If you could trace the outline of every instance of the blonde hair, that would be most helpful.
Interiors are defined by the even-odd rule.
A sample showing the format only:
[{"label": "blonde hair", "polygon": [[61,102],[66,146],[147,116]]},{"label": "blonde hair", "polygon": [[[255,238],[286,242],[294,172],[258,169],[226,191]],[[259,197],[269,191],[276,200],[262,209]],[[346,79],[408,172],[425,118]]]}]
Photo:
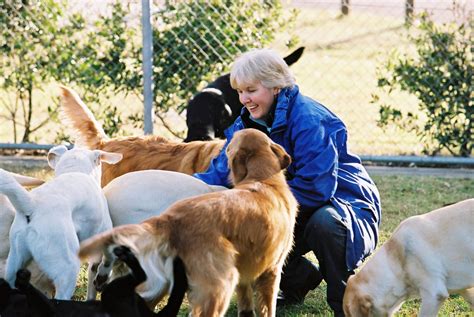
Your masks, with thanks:
[{"label": "blonde hair", "polygon": [[246,84],[253,84],[259,81],[265,88],[280,88],[293,87],[295,84],[295,79],[286,63],[280,55],[271,49],[255,49],[245,53],[236,59],[232,67],[230,75],[230,81],[232,88],[237,89]]}]

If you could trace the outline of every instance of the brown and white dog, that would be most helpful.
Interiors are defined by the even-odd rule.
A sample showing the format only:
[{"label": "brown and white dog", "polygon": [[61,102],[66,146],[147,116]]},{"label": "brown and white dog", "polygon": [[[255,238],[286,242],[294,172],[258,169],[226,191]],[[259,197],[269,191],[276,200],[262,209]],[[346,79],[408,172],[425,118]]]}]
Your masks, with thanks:
[{"label": "brown and white dog", "polygon": [[411,297],[421,297],[422,301],[419,316],[436,316],[443,301],[452,293],[460,294],[474,307],[474,199],[468,199],[446,207],[441,208],[425,214],[411,217],[405,220],[400,224],[391,237],[355,275],[349,278],[343,300],[344,310],[347,317],[370,316],[390,316],[396,312],[405,300]]},{"label": "brown and white dog", "polygon": [[[83,242],[79,254],[82,258],[101,255],[119,245],[129,246],[137,256],[149,279],[136,290],[149,301],[153,301],[152,295],[161,299],[172,284],[173,259],[179,257],[184,264],[189,285],[188,299],[192,310],[192,316],[223,316],[229,304],[233,290],[237,287],[238,310],[242,314],[253,314],[253,290],[257,291],[257,309],[260,316],[275,316],[276,299],[282,266],[292,245],[294,224],[297,211],[297,203],[287,184],[282,170],[290,164],[290,158],[282,147],[274,143],[262,132],[251,129],[236,132],[227,150],[234,189],[206,194],[179,201],[159,216],[153,217],[139,224],[120,226]],[[152,291],[147,294],[142,294],[143,287]]]},{"label": "brown and white dog", "polygon": [[181,172],[186,174],[190,174],[206,171],[212,158],[218,155],[224,144],[225,140],[207,141],[196,141],[188,143],[180,143],[171,141],[159,136],[144,136],[113,138],[108,138],[100,125],[75,91],[61,85],[61,109],[66,123],[74,128],[76,136],[75,145],[82,146],[92,150],[100,150],[123,154],[123,159],[115,165],[102,164],[102,187],[106,185],[113,179],[128,172],[151,169],[157,169]]}]

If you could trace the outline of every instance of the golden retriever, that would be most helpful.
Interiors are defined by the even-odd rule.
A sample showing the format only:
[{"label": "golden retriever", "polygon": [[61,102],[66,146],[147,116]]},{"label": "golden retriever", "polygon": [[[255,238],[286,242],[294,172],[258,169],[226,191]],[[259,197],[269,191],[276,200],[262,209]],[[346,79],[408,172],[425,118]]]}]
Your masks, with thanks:
[{"label": "golden retriever", "polygon": [[[131,248],[139,259],[149,278],[138,290],[156,288],[152,293],[158,298],[162,298],[173,283],[172,274],[172,264],[175,257],[181,258],[185,266],[189,285],[188,298],[193,316],[223,316],[228,306],[233,290],[237,289],[238,309],[241,314],[253,314],[253,288],[257,294],[257,310],[261,316],[275,316],[276,300],[282,266],[292,245],[297,203],[286,182],[283,170],[290,164],[290,157],[281,146],[274,143],[262,132],[252,129],[236,132],[227,150],[234,188],[230,190],[200,195],[177,202],[162,214],[138,224],[120,226],[83,242],[79,254],[81,258],[96,257],[118,245],[125,245]],[[151,296],[143,295],[148,301],[152,301]]]},{"label": "golden retriever", "polygon": [[395,313],[406,299],[413,297],[421,297],[422,303],[419,316],[437,316],[439,308],[445,299],[451,294],[461,294],[470,304],[474,309],[474,199],[469,199],[433,211],[425,214],[408,218],[401,223],[391,237],[355,275],[349,278],[343,301],[344,312],[347,317],[374,316],[390,316]]},{"label": "golden retriever", "polygon": [[108,184],[112,179],[129,172],[150,169],[158,169],[181,172],[187,174],[191,174],[206,171],[212,158],[218,155],[224,144],[225,140],[207,141],[196,141],[188,143],[173,142],[159,136],[140,136],[136,137],[108,138],[100,125],[75,91],[61,85],[61,108],[64,120],[74,128],[76,136],[75,144],[93,150],[97,149],[109,152],[121,153],[123,157],[122,161],[115,165],[102,164],[102,187]]}]

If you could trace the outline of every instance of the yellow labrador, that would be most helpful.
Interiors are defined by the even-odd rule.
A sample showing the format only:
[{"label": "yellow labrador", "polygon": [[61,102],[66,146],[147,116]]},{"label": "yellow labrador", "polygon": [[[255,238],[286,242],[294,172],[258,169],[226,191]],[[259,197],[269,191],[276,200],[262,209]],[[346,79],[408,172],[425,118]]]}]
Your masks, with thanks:
[{"label": "yellow labrador", "polygon": [[436,316],[443,301],[452,293],[461,294],[470,304],[474,309],[474,199],[468,199],[446,207],[421,215],[408,218],[401,223],[390,238],[363,267],[358,273],[349,278],[343,301],[345,316],[389,316],[396,312],[405,300],[411,297],[421,297],[422,301],[420,316]]}]

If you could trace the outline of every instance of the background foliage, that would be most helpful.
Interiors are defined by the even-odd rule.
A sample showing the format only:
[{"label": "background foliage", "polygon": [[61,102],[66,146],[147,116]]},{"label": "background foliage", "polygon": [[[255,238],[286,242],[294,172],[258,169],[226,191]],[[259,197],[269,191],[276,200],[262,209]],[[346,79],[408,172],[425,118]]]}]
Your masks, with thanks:
[{"label": "background foliage", "polygon": [[[436,95],[425,100],[436,113],[448,102],[441,89],[453,87],[448,100],[461,101],[460,95],[472,95],[471,73],[460,71],[456,75],[466,86],[445,83],[440,85],[436,80],[429,81],[420,92],[401,88],[399,81],[404,79],[399,75],[389,85],[376,86],[381,78],[392,80],[393,68],[377,73],[377,67],[387,62],[387,57],[395,47],[398,55],[392,62],[393,67],[400,60],[413,60],[421,66],[415,39],[425,32],[416,26],[405,28],[404,8],[405,0],[350,2],[350,14],[341,14],[339,0],[245,1],[174,1],[154,0],[152,13],[154,40],[155,112],[154,133],[176,140],[185,133],[184,106],[191,95],[219,75],[225,73],[238,51],[266,45],[286,56],[294,43],[306,47],[302,57],[292,68],[302,93],[319,101],[344,120],[349,130],[349,144],[353,152],[368,156],[437,154],[442,155],[472,155],[472,143],[463,130],[472,120],[472,103],[468,105],[464,119],[458,119],[461,110],[450,109],[450,114],[429,124],[430,112],[422,109],[419,95],[431,91]],[[63,0],[57,1],[5,0],[0,3],[1,38],[0,79],[0,142],[21,142],[56,143],[66,138],[63,122],[56,119],[58,84],[65,84],[77,90],[110,135],[142,135],[142,65],[141,10],[139,1],[123,0]],[[433,27],[444,31],[443,23],[450,21],[457,23],[453,30],[462,23],[465,35],[472,33],[473,3],[460,0],[435,0],[415,3],[415,12],[431,11]],[[387,118],[396,117],[396,110],[403,114],[404,127],[394,124],[382,124],[384,117],[380,117],[380,105],[391,107],[382,113]],[[439,54],[453,54],[452,49],[439,47]],[[457,136],[464,146],[451,144]],[[371,103],[374,92],[378,94],[376,103]],[[444,129],[448,122],[452,123],[453,129]],[[467,54],[467,62],[463,65],[473,65]],[[423,64],[428,69],[436,64]],[[449,75],[439,66],[443,76]]]},{"label": "background foliage", "polygon": [[[99,96],[105,97],[120,93],[141,95],[143,85],[142,70],[142,46],[139,26],[128,23],[127,18],[132,14],[129,4],[119,1],[112,4],[111,14],[102,15],[91,23],[80,13],[66,15],[63,9],[66,2],[59,3],[53,0],[39,1],[7,1],[0,4],[2,30],[1,51],[4,57],[0,71],[2,88],[14,95],[21,106],[11,107],[9,113],[14,129],[14,141],[29,142],[31,134],[47,122],[56,111],[58,107],[49,107],[50,114],[39,126],[32,127],[31,117],[34,110],[33,89],[42,87],[45,82],[55,81],[80,87],[85,102],[99,102]],[[205,82],[223,73],[236,55],[250,48],[266,46],[272,39],[277,29],[285,27],[296,16],[283,17],[280,1],[216,1],[206,2],[189,0],[185,1],[169,1],[153,16],[153,65],[155,114],[167,125],[163,118],[170,109],[179,113],[183,111],[187,101]],[[95,113],[103,122],[106,133],[113,136],[119,133],[123,120],[116,106],[103,101]],[[142,114],[131,113],[127,118],[142,126]],[[16,134],[18,124],[25,127],[23,136],[20,140]],[[23,119],[17,118],[21,107],[25,109]],[[181,134],[169,127],[177,136]],[[221,31],[210,33],[209,29]]]},{"label": "background foliage", "polygon": [[443,148],[457,156],[468,156],[472,154],[473,148],[474,118],[474,62],[472,52],[472,42],[471,35],[464,24],[452,24],[436,25],[427,15],[423,14],[417,27],[418,31],[416,36],[410,37],[416,47],[416,53],[414,57],[404,55],[394,54],[387,63],[378,81],[378,86],[388,88],[389,93],[395,89],[400,89],[416,96],[419,101],[418,105],[420,112],[424,115],[425,121],[423,125],[418,125],[419,117],[415,112],[409,112],[403,113],[399,108],[385,104],[380,106],[380,118],[379,123],[382,127],[393,123],[400,128],[415,132],[420,139],[425,145],[425,152],[431,155],[438,154]]}]

